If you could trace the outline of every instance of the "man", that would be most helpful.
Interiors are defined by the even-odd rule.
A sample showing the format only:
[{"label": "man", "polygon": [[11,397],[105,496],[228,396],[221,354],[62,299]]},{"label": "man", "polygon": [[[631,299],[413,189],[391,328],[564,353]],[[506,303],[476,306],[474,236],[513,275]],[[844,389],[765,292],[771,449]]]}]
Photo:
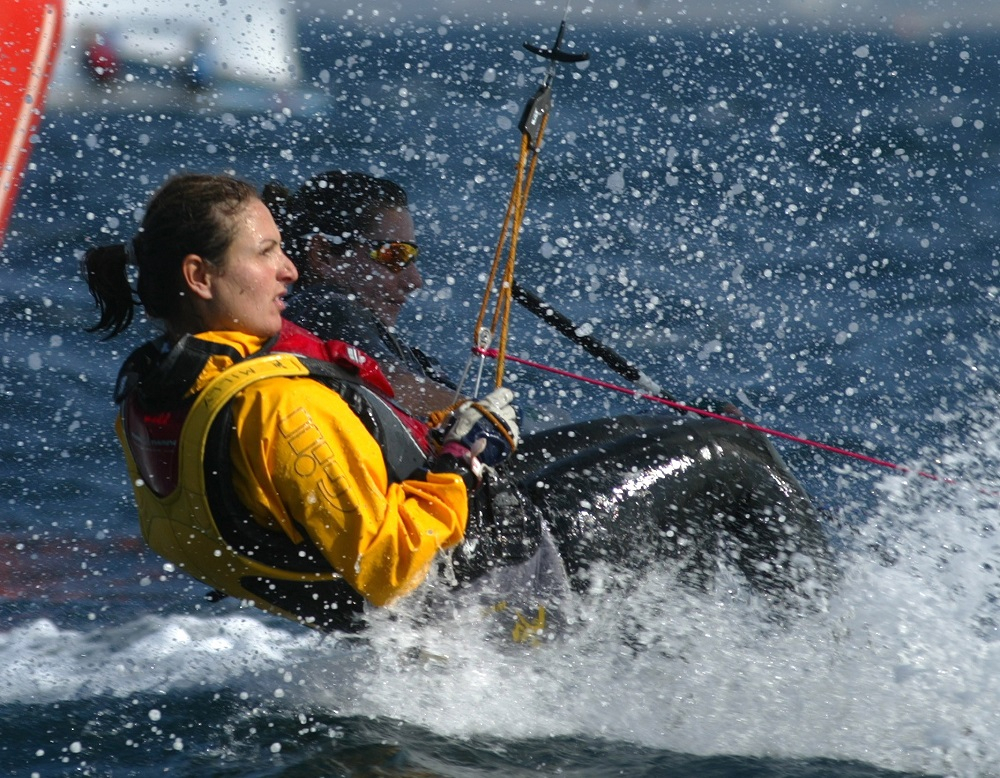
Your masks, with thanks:
[{"label": "man", "polygon": [[416,261],[419,252],[405,190],[396,183],[361,173],[332,170],[313,176],[294,193],[275,183],[264,187],[264,198],[281,227],[287,251],[299,270],[299,280],[288,302],[286,317],[325,339],[343,340],[376,358],[388,375],[400,403],[423,418],[456,402],[456,386],[434,358],[404,342],[395,331],[398,316],[409,295],[424,285]]}]

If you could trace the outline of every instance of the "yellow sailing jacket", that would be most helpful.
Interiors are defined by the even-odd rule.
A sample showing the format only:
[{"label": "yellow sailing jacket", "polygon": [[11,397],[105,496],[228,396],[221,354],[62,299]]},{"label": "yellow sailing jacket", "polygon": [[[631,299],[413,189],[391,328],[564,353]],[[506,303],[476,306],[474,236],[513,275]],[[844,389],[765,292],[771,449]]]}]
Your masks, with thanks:
[{"label": "yellow sailing jacket", "polygon": [[[207,360],[186,394],[193,402],[181,428],[177,449],[177,488],[160,495],[145,481],[132,451],[141,441],[143,430],[126,411],[127,396],[117,426],[132,477],[144,535],[152,548],[219,591],[251,600],[262,608],[314,623],[323,621],[322,608],[292,607],[295,600],[323,601],[325,586],[334,586],[339,577],[371,604],[383,606],[413,590],[423,581],[437,553],[461,542],[468,517],[468,497],[462,477],[452,473],[428,473],[393,481],[378,441],[339,393],[310,375],[307,361],[281,352],[252,357],[265,345],[261,339],[235,332],[210,332],[197,335],[196,341],[223,347]],[[219,527],[209,494],[225,473],[206,473],[205,454],[213,422],[223,413],[231,415],[229,445],[232,488],[252,519],[243,532]],[[281,549],[289,564],[273,564],[271,546]],[[242,544],[233,537],[254,538]]]}]

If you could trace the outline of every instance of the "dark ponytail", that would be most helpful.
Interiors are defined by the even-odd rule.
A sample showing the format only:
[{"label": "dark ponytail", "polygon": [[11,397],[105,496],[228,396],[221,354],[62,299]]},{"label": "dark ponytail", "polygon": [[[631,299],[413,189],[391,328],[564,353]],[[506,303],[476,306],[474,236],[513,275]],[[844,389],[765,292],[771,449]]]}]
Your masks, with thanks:
[{"label": "dark ponytail", "polygon": [[[100,311],[100,320],[90,331],[107,331],[106,338],[111,338],[123,331],[133,320],[137,303],[141,303],[150,317],[163,320],[175,327],[182,327],[187,313],[184,306],[187,291],[181,271],[183,259],[191,253],[220,268],[236,232],[236,217],[252,202],[260,199],[254,187],[246,182],[226,175],[182,174],[170,179],[150,200],[138,234],[130,243],[92,249],[85,254],[84,268],[88,285]],[[129,285],[128,264],[136,265],[138,272],[135,292]]]},{"label": "dark ponytail", "polygon": [[83,262],[87,284],[100,312],[100,321],[95,325],[87,329],[87,332],[108,331],[103,339],[108,339],[117,335],[128,327],[134,317],[136,300],[128,279],[128,268],[130,253],[124,244],[93,248],[86,253]]}]

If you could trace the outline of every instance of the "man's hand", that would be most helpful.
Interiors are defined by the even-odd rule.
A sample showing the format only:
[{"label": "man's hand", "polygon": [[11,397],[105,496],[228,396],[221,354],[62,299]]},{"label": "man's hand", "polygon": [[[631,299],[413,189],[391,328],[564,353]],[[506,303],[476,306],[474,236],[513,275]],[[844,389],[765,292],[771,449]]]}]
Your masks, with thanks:
[{"label": "man's hand", "polygon": [[517,411],[512,404],[513,392],[501,386],[480,400],[468,401],[459,406],[446,423],[443,441],[444,446],[455,443],[469,450],[472,456],[487,466],[494,467],[505,461],[516,449],[519,432],[517,421]]}]

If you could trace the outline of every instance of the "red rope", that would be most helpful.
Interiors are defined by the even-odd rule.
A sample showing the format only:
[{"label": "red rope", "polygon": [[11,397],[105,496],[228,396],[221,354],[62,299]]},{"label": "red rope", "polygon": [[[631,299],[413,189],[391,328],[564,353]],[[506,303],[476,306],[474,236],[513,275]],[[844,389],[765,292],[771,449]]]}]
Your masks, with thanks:
[{"label": "red rope", "polygon": [[[735,417],[719,414],[642,392],[525,359],[513,356],[508,353],[504,358],[530,367],[662,404],[678,410],[720,420],[773,436],[884,467],[907,473],[913,472],[920,477],[951,484],[957,483],[952,479],[942,478],[931,473],[920,471],[913,471],[905,466],[781,431],[761,426]],[[498,355],[496,349],[484,349],[476,347],[473,353],[494,358]],[[994,492],[983,492],[989,494],[999,494]]]}]

